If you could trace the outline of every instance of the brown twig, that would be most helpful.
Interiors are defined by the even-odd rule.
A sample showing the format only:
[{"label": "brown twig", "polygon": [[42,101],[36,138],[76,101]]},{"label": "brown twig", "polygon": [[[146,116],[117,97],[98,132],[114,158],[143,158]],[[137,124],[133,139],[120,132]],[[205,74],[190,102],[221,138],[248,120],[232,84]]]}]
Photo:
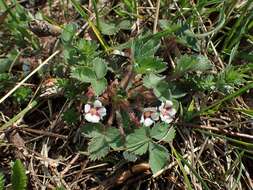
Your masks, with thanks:
[{"label": "brown twig", "polygon": [[62,135],[46,131],[39,130],[23,127],[19,128],[16,129],[20,130],[36,134],[47,136],[58,138],[63,139],[67,139],[67,136]]},{"label": "brown twig", "polygon": [[220,133],[227,135],[238,137],[245,138],[253,140],[253,135],[250,135],[242,133],[230,131],[222,128],[214,127],[207,125],[198,125],[186,123],[184,124],[180,124],[183,126],[194,128],[208,130],[214,131]]}]

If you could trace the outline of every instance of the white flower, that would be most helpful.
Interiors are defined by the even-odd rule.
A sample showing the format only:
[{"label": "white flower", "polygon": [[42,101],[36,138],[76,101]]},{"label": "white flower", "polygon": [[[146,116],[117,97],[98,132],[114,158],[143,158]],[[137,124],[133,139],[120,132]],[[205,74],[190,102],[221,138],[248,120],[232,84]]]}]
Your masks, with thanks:
[{"label": "white flower", "polygon": [[105,107],[103,107],[101,102],[99,100],[95,100],[93,104],[85,104],[85,110],[84,108],[85,114],[85,119],[89,122],[93,123],[97,123],[101,120],[102,120],[105,115],[106,115],[106,111]]},{"label": "white flower", "polygon": [[173,120],[176,113],[176,109],[174,108],[173,107],[173,102],[169,100],[166,100],[165,103],[163,101],[162,103],[159,107],[160,115],[161,120],[165,122],[166,123],[171,123]]},{"label": "white flower", "polygon": [[143,125],[148,127],[151,126],[155,121],[159,120],[159,115],[157,111],[157,108],[151,107],[149,108],[144,108],[143,113],[141,117],[140,123],[141,123],[145,124]]}]

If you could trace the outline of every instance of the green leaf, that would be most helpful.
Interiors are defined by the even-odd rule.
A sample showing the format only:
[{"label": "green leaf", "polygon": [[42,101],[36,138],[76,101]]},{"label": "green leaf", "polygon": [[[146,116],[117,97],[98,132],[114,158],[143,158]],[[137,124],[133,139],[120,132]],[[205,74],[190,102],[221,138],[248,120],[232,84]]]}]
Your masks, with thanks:
[{"label": "green leaf", "polygon": [[124,144],[123,143],[123,139],[120,133],[119,129],[110,127],[106,130],[105,135],[106,140],[109,144],[111,148],[116,150],[117,149],[122,148]]},{"label": "green leaf", "polygon": [[95,72],[98,79],[101,79],[105,76],[107,72],[107,64],[105,60],[100,58],[95,58],[93,62],[93,67]]},{"label": "green leaf", "polygon": [[28,100],[32,93],[32,90],[28,87],[22,86],[16,90],[16,93],[15,91],[13,95],[12,95],[14,98],[18,103],[22,103],[28,101]]},{"label": "green leaf", "polygon": [[98,96],[102,94],[106,88],[107,86],[107,82],[105,78],[101,78],[103,79],[96,80],[92,80],[91,83],[92,87],[95,92],[96,95]]},{"label": "green leaf", "polygon": [[100,159],[108,154],[109,152],[110,147],[116,150],[123,147],[123,140],[118,129],[116,128],[104,128],[101,124],[97,124],[89,123],[84,125],[81,129],[82,133],[86,136],[92,138],[90,142],[88,147],[89,157],[91,160],[95,160]]},{"label": "green leaf", "polygon": [[78,120],[78,114],[74,108],[71,108],[69,109],[63,113],[63,117],[64,121],[65,121],[69,124],[75,124]]},{"label": "green leaf", "polygon": [[131,162],[135,162],[138,158],[136,155],[130,152],[126,151],[123,152],[124,159],[130,161]]},{"label": "green leaf", "polygon": [[134,57],[135,61],[137,59],[150,57],[154,57],[154,55],[159,47],[160,43],[160,40],[154,39],[150,39],[148,40],[142,36],[141,38],[136,40],[132,43],[132,47],[131,47]]},{"label": "green leaf", "polygon": [[103,126],[99,123],[87,123],[81,127],[81,131],[83,134],[84,135],[87,137],[91,138],[99,136],[103,131]]},{"label": "green leaf", "polygon": [[77,28],[75,24],[69,24],[65,26],[61,35],[61,38],[63,42],[67,43],[71,42],[75,34],[76,28]]},{"label": "green leaf", "polygon": [[5,181],[4,176],[1,172],[0,175],[0,190],[4,190],[4,185]]},{"label": "green leaf", "polygon": [[212,68],[212,66],[209,60],[204,56],[200,55],[196,56],[192,55],[191,56],[187,55],[184,55],[177,59],[177,63],[176,67],[174,71],[176,75],[182,75],[186,72],[195,71],[199,71],[203,72]]},{"label": "green leaf", "polygon": [[154,174],[159,171],[166,166],[167,163],[169,158],[169,154],[167,149],[164,146],[150,142],[149,145],[149,163],[153,174]]},{"label": "green leaf", "polygon": [[101,33],[107,35],[111,35],[115,34],[119,31],[120,27],[119,29],[114,23],[110,23],[100,20],[99,24],[100,22],[100,25]]},{"label": "green leaf", "polygon": [[141,57],[143,58],[136,59],[135,68],[136,72],[141,74],[152,73],[159,73],[165,70],[166,70],[167,67],[165,62],[158,58],[146,57]]},{"label": "green leaf", "polygon": [[161,139],[161,141],[170,142],[175,138],[175,129],[172,127],[170,127],[169,129],[168,124],[162,123],[158,123],[160,124],[156,124],[151,130],[151,134],[150,132],[151,137],[155,139],[160,141]]},{"label": "green leaf", "polygon": [[94,138],[90,141],[88,149],[89,155],[90,160],[94,161],[102,158],[108,154],[109,152],[109,145],[104,135],[99,135],[101,136],[98,136]]},{"label": "green leaf", "polygon": [[141,128],[134,130],[134,132],[126,137],[126,146],[128,151],[133,153],[137,155],[142,155],[146,153],[148,149],[149,143],[151,140],[148,136],[148,132],[149,128],[141,127],[143,128]]},{"label": "green leaf", "polygon": [[9,69],[11,65],[11,61],[9,59],[5,58],[1,58],[0,61],[0,73],[4,73],[5,72],[9,70],[7,69]]},{"label": "green leaf", "polygon": [[91,82],[96,79],[96,76],[94,71],[88,67],[82,66],[78,67],[73,67],[71,73],[71,77],[76,79],[82,82],[90,83]]},{"label": "green leaf", "polygon": [[16,160],[14,163],[13,167],[12,168],[11,181],[12,185],[12,189],[15,190],[25,190],[27,186],[27,177],[25,171],[26,173],[26,171],[21,161],[20,160]]},{"label": "green leaf", "polygon": [[144,86],[146,86],[148,88],[155,88],[159,83],[160,82],[166,77],[161,77],[157,75],[153,74],[155,73],[151,73],[149,74],[144,76],[143,80]]},{"label": "green leaf", "polygon": [[120,29],[126,30],[130,30],[131,28],[131,22],[128,20],[123,20],[116,26]]}]

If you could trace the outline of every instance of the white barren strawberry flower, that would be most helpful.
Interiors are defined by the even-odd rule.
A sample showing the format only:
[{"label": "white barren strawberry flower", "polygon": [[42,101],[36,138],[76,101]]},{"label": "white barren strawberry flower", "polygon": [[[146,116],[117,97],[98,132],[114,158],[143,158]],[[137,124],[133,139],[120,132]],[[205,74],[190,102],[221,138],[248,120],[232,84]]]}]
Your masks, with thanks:
[{"label": "white barren strawberry flower", "polygon": [[103,118],[106,114],[106,108],[102,106],[102,104],[99,100],[95,100],[93,104],[85,104],[85,119],[89,122],[93,123],[97,123],[101,120],[103,119]]},{"label": "white barren strawberry flower", "polygon": [[172,122],[174,118],[176,113],[176,109],[174,108],[173,107],[173,102],[169,100],[164,101],[166,102],[161,102],[163,103],[159,106],[160,116],[161,120],[165,122],[166,123],[170,123]]},{"label": "white barren strawberry flower", "polygon": [[143,125],[148,127],[151,126],[155,121],[159,120],[159,115],[157,111],[157,108],[153,107],[148,107],[150,108],[144,108],[143,113],[141,117],[140,123],[141,123],[145,124]]}]

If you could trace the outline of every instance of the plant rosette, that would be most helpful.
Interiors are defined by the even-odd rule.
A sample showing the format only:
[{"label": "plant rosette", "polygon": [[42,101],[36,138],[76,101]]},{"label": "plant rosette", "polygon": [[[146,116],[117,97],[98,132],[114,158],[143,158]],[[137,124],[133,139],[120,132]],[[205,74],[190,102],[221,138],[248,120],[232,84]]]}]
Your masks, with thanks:
[{"label": "plant rosette", "polygon": [[99,123],[99,121],[103,119],[103,118],[106,114],[106,109],[99,100],[95,100],[93,103],[89,103],[85,104],[85,109],[84,107],[85,115],[85,120],[89,121],[87,122],[95,123]]}]

